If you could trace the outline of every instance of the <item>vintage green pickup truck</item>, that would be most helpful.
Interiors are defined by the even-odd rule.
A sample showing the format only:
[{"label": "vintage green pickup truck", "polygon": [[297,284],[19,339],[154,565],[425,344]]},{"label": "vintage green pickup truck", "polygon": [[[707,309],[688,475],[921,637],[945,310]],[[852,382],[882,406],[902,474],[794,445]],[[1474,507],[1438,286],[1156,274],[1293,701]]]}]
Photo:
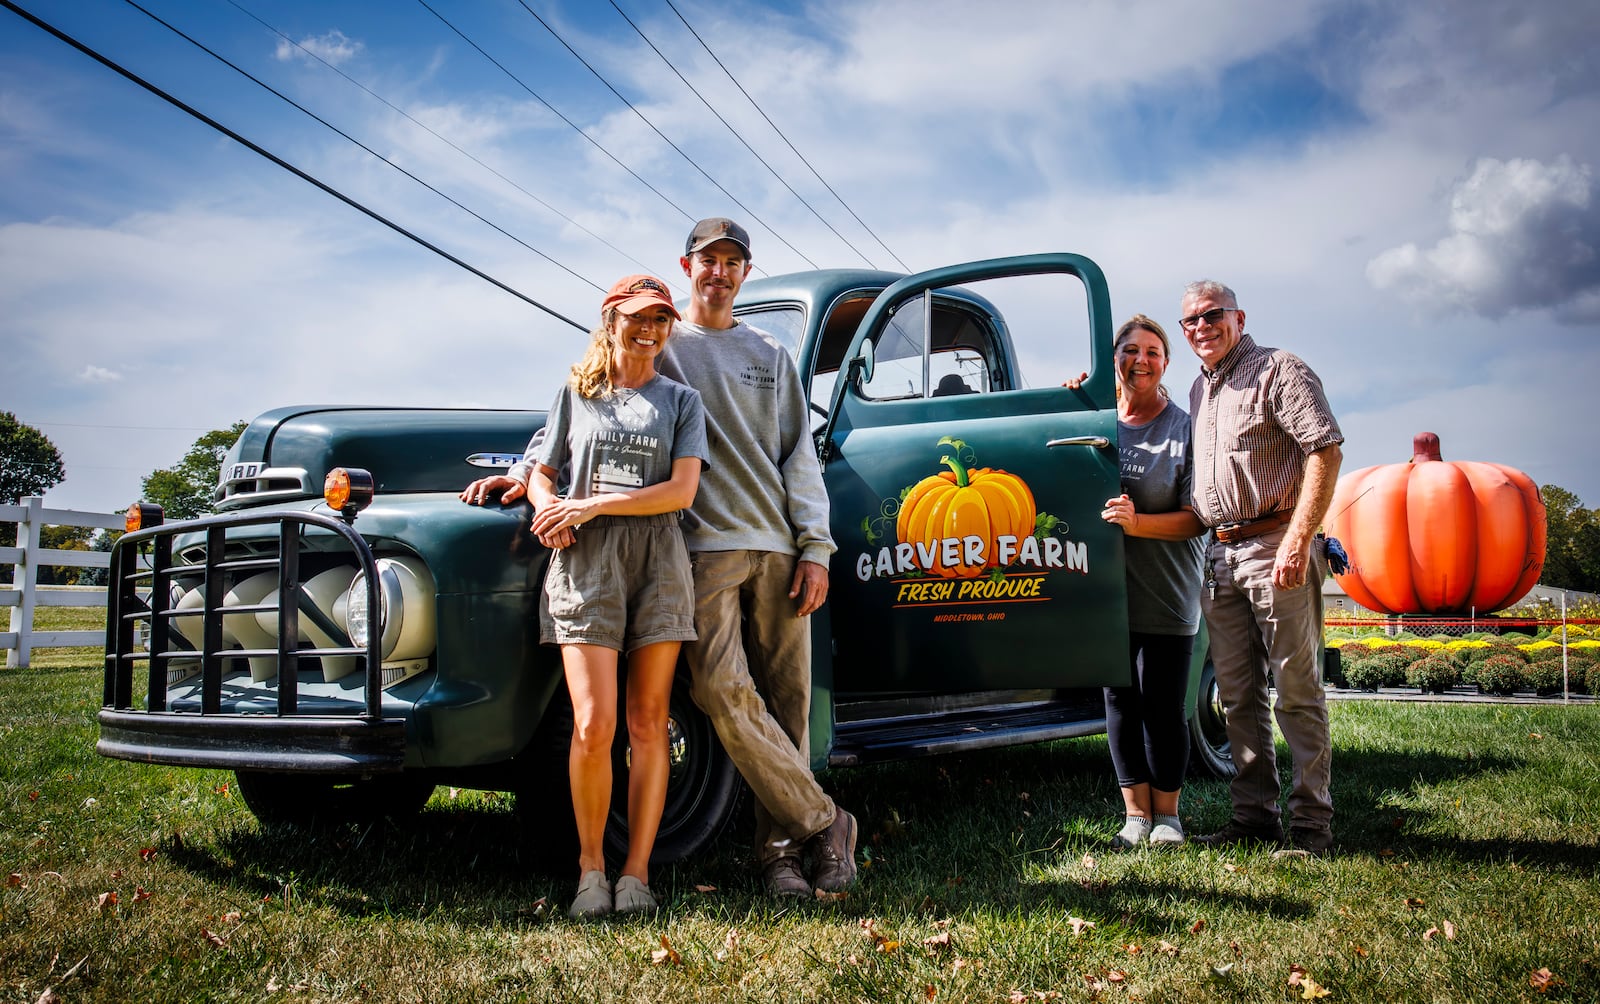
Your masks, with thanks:
[{"label": "vintage green pickup truck", "polygon": [[[271,411],[252,421],[224,462],[213,517],[166,525],[155,507],[135,505],[113,558],[99,752],[128,760],[234,770],[243,799],[261,820],[294,823],[415,813],[438,784],[511,792],[547,824],[570,818],[565,765],[570,716],[556,650],[538,646],[535,608],[548,554],[528,532],[528,506],[466,506],[455,495],[469,481],[513,464],[545,417],[539,412],[295,406]],[[1100,268],[1081,255],[1045,254],[957,265],[912,275],[828,269],[747,281],[735,312],[790,346],[809,389],[837,544],[828,603],[815,617],[811,754],[815,769],[1096,734],[1105,728],[1101,688],[1128,680],[1123,539],[1098,513],[1119,485],[1109,294]],[[677,860],[709,844],[735,815],[743,785],[681,680],[671,707],[672,777],[656,857]],[[1232,772],[1221,710],[1202,638],[1189,693],[1195,769],[1217,776]],[[1025,387],[1013,325],[1090,375],[1079,389],[1060,386],[1062,372]],[[927,518],[939,496],[970,492],[963,526]],[[624,806],[618,804],[609,838],[624,846]],[[619,730],[618,771],[627,769],[626,730]]]}]

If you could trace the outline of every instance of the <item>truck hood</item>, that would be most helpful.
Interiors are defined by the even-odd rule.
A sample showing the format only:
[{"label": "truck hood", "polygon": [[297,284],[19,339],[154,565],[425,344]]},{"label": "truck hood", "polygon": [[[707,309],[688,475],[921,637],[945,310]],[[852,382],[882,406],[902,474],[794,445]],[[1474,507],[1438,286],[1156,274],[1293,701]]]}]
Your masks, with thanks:
[{"label": "truck hood", "polygon": [[521,457],[531,435],[545,423],[545,412],[497,410],[326,406],[298,406],[271,410],[252,421],[225,458],[214,498],[220,511],[321,496],[325,474],[334,467],[357,467],[370,471],[381,494],[457,491],[474,479],[501,472]]}]

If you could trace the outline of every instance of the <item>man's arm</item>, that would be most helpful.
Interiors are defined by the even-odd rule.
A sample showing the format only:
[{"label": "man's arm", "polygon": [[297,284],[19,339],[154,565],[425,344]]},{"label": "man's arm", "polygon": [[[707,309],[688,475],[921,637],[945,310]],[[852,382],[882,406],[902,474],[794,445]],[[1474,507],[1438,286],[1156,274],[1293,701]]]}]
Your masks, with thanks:
[{"label": "man's arm", "polygon": [[1274,583],[1278,588],[1287,589],[1297,587],[1305,582],[1310,564],[1310,552],[1313,536],[1325,517],[1334,493],[1342,460],[1341,446],[1336,443],[1321,448],[1308,455],[1298,499],[1287,530],[1278,550],[1274,568]]}]

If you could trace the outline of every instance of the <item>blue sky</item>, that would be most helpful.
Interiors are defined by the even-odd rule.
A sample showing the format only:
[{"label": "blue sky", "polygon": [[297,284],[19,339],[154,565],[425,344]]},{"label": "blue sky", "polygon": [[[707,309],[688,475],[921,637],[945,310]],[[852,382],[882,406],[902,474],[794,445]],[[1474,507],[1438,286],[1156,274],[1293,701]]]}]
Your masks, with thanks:
[{"label": "blue sky", "polygon": [[[1083,252],[1105,268],[1116,315],[1146,312],[1174,328],[1182,284],[1206,276],[1234,286],[1257,340],[1297,351],[1321,373],[1347,436],[1345,470],[1408,459],[1414,432],[1438,432],[1447,458],[1505,462],[1600,506],[1595,378],[1600,369],[1600,59],[1600,8],[1588,4],[1239,2],[1200,8],[1174,0],[1040,4],[993,0],[863,0],[776,4],[673,2],[823,178],[909,268],[1047,250]],[[63,452],[69,477],[46,497],[55,506],[115,512],[136,496],[141,475],[176,462],[200,433],[287,403],[318,402],[544,407],[584,336],[414,245],[194,120],[6,10],[0,13],[0,406],[47,433]],[[617,1],[697,89],[689,90],[608,3],[532,0],[344,2],[149,0],[144,7],[512,234],[495,232],[118,0],[15,0],[22,7],[384,215],[565,315],[589,322],[604,284],[643,265],[671,280],[691,216],[732,215],[751,225],[758,265],[770,274],[817,265],[895,264],[751,108],[663,0]],[[746,208],[731,201],[644,125],[528,11],[530,7]],[[1056,347],[1017,331],[1028,378],[1042,384],[1070,375]],[[845,239],[835,235],[706,112],[699,91]],[[658,197],[530,95],[532,90],[662,193]],[[1198,367],[1180,345],[1167,384],[1186,389]],[[381,101],[269,30],[262,21],[382,97]],[[439,14],[506,67],[513,79],[444,24]]]}]

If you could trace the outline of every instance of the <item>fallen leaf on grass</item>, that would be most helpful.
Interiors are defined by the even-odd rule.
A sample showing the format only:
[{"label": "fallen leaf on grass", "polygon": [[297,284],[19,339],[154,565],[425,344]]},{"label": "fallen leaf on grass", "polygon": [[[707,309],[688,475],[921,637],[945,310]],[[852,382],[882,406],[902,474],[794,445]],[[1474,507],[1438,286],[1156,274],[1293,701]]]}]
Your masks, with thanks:
[{"label": "fallen leaf on grass", "polygon": [[154,858],[158,853],[153,847],[141,847],[138,852],[140,859],[147,862]]},{"label": "fallen leaf on grass", "polygon": [[151,897],[151,893],[147,891],[141,886],[137,886],[133,898],[133,903],[139,903]]},{"label": "fallen leaf on grass", "polygon": [[118,902],[118,894],[114,891],[101,893],[97,898],[96,905],[97,912],[103,912],[110,907],[116,906]]},{"label": "fallen leaf on grass", "polygon": [[821,888],[815,888],[814,893],[815,899],[821,902],[833,902],[846,899],[850,894],[846,891],[830,892]]},{"label": "fallen leaf on grass", "polygon": [[706,884],[696,884],[694,887],[695,891],[702,894],[709,894],[717,891],[717,886]]},{"label": "fallen leaf on grass", "polygon": [[7,882],[7,886],[13,888],[19,887],[23,885],[23,879],[20,873],[14,872],[8,874]]},{"label": "fallen leaf on grass", "polygon": [[924,939],[921,943],[935,953],[947,952],[951,947],[951,935],[947,930]]},{"label": "fallen leaf on grass", "polygon": [[228,947],[228,942],[226,938],[206,928],[202,927],[201,934],[204,939],[215,947],[224,949]]},{"label": "fallen leaf on grass", "polygon": [[1408,897],[1404,901],[1406,906],[1414,910],[1419,909],[1425,906],[1425,902],[1422,898]]},{"label": "fallen leaf on grass", "polygon": [[1124,971],[1113,969],[1105,971],[1105,976],[1107,981],[1114,984],[1119,984],[1125,982],[1127,978],[1127,974]]},{"label": "fallen leaf on grass", "polygon": [[1189,930],[1191,934],[1198,934],[1205,928],[1207,921],[1203,918],[1195,921]]},{"label": "fallen leaf on grass", "polygon": [[957,958],[952,965],[952,974],[958,973],[972,964],[965,959]]},{"label": "fallen leaf on grass", "polygon": [[229,924],[236,924],[241,922],[243,918],[241,912],[237,911],[230,911],[222,916],[222,922]]},{"label": "fallen leaf on grass", "polygon": [[873,941],[876,951],[888,953],[897,950],[900,946],[900,942],[891,939],[877,930],[875,918],[863,918],[857,923]]},{"label": "fallen leaf on grass", "polygon": [[682,961],[681,956],[671,945],[667,935],[663,933],[660,937],[661,948],[652,951],[651,960],[654,965],[681,965]]},{"label": "fallen leaf on grass", "polygon": [[1291,987],[1300,987],[1302,1000],[1311,1000],[1331,995],[1331,991],[1317,983],[1303,966],[1292,963],[1287,983]]},{"label": "fallen leaf on grass", "polygon": [[1546,967],[1542,967],[1531,972],[1529,978],[1529,985],[1539,993],[1543,994],[1552,988],[1564,985],[1564,981],[1557,977]]},{"label": "fallen leaf on grass", "polygon": [[1139,955],[1142,951],[1142,946],[1135,943],[1128,943],[1123,946],[1126,953],[1130,955]]},{"label": "fallen leaf on grass", "polygon": [[1075,916],[1069,916],[1068,923],[1076,936],[1081,936],[1084,930],[1093,928],[1096,926],[1094,922],[1085,920]]},{"label": "fallen leaf on grass", "polygon": [[1096,865],[1095,858],[1088,854],[1085,854],[1081,860],[1081,865],[1086,869],[1092,870]]},{"label": "fallen leaf on grass", "polygon": [[937,988],[932,984],[926,984],[924,990],[924,996],[926,1001],[932,1001],[936,999],[937,995]]},{"label": "fallen leaf on grass", "polygon": [[1237,941],[1232,939],[1228,944],[1236,959],[1242,957],[1242,950]]},{"label": "fallen leaf on grass", "polygon": [[1225,871],[1232,873],[1243,873],[1247,870],[1242,866],[1230,862],[1223,865]]},{"label": "fallen leaf on grass", "polygon": [[737,953],[740,946],[741,935],[737,929],[731,927],[724,938],[723,947],[714,953],[714,957],[719,961],[725,961]]},{"label": "fallen leaf on grass", "polygon": [[1543,737],[1543,735],[1539,733],[1534,732],[1529,734],[1529,738],[1535,740],[1541,740]]},{"label": "fallen leaf on grass", "polygon": [[37,790],[31,790],[28,796],[30,802],[36,802],[40,796],[40,792]]},{"label": "fallen leaf on grass", "polygon": [[231,787],[229,782],[224,782],[213,789],[215,793],[227,798],[231,797]]},{"label": "fallen leaf on grass", "polygon": [[1442,931],[1445,936],[1446,940],[1452,941],[1455,940],[1457,929],[1453,923],[1447,920],[1441,921]]},{"label": "fallen leaf on grass", "polygon": [[1159,944],[1158,953],[1171,956],[1175,958],[1180,954],[1180,949],[1175,945],[1163,939]]},{"label": "fallen leaf on grass", "polygon": [[1369,954],[1367,950],[1358,944],[1352,944],[1351,947],[1353,952],[1360,958],[1367,958]]}]

